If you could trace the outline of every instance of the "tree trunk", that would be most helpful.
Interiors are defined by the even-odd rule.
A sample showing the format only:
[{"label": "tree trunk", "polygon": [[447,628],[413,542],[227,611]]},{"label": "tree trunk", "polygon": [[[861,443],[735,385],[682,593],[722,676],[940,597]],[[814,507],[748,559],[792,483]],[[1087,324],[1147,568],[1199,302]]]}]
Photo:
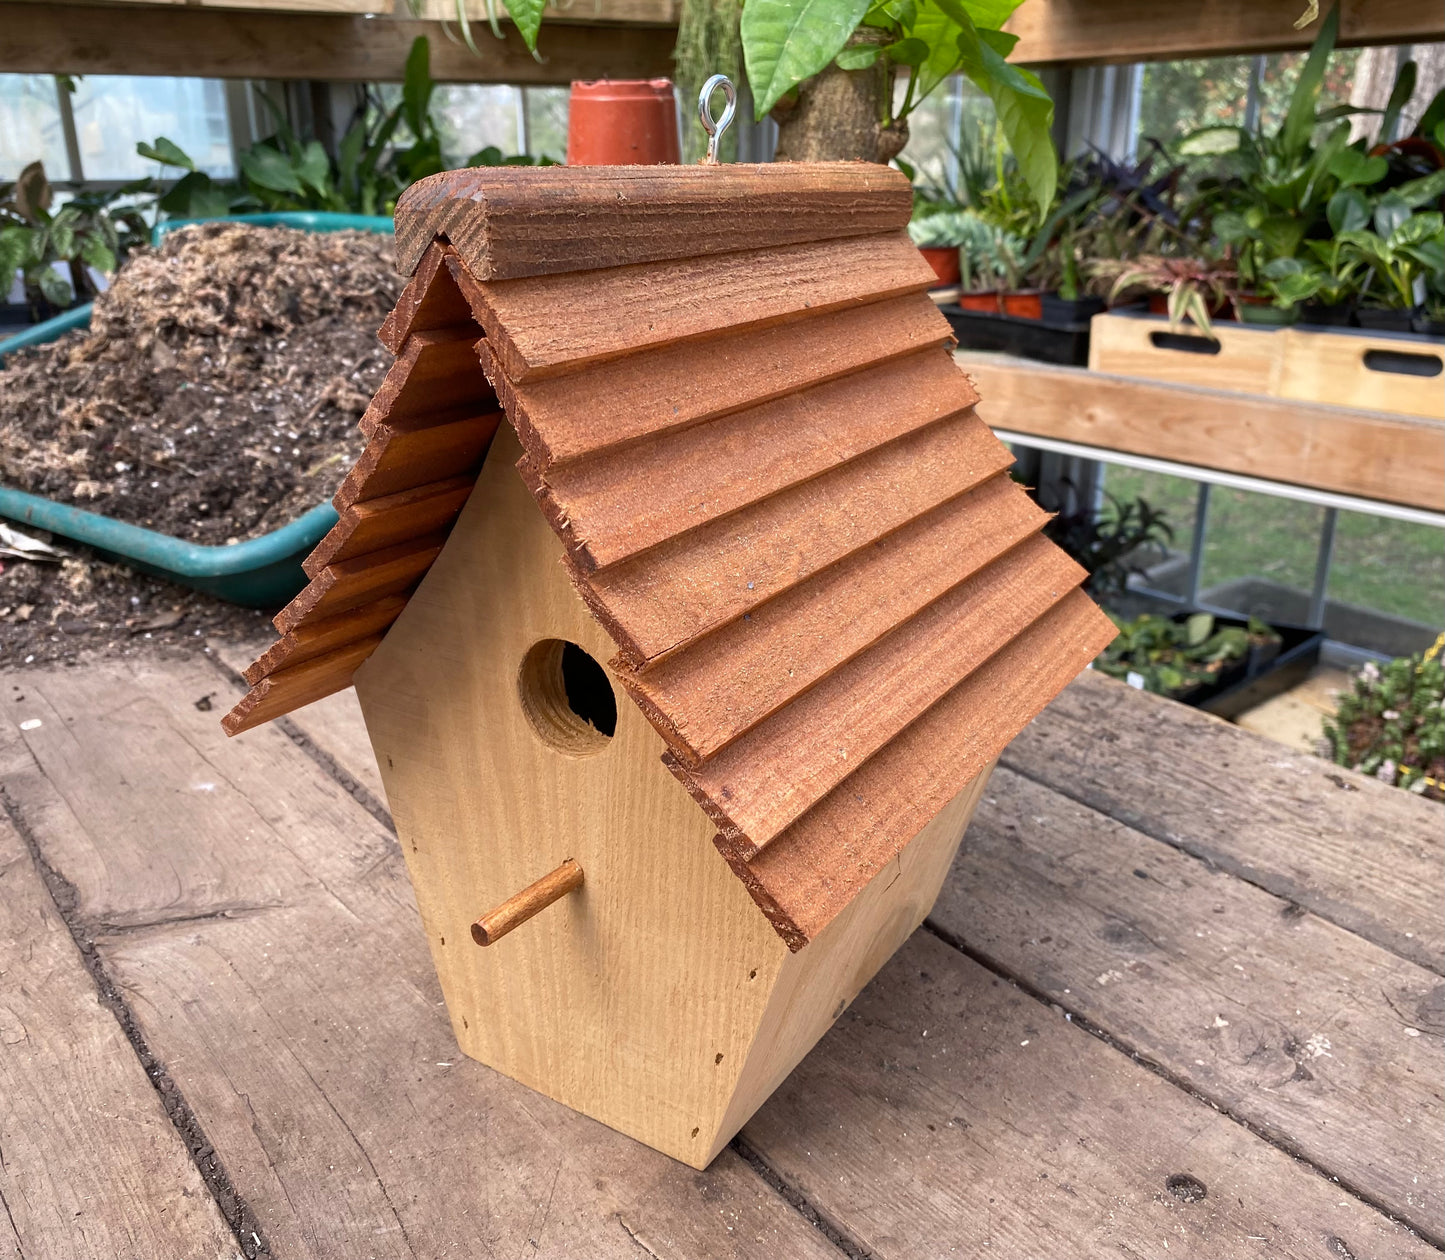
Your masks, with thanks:
[{"label": "tree trunk", "polygon": [[[795,101],[780,102],[771,113],[780,126],[775,160],[787,161],[861,160],[885,164],[900,152],[908,140],[907,120],[886,123],[888,98],[893,86],[893,72],[882,56],[869,69],[844,71],[834,63],[798,87]],[[849,48],[888,41],[887,32],[863,27],[849,39]]]}]

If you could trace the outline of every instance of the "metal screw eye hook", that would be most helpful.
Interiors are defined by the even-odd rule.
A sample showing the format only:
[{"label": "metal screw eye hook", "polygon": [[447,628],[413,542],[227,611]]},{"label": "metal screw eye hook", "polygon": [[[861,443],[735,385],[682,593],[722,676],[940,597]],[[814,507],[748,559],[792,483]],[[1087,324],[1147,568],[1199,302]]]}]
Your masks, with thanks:
[{"label": "metal screw eye hook", "polygon": [[[718,164],[717,148],[722,135],[731,123],[736,111],[736,91],[730,79],[722,74],[714,74],[703,84],[699,97],[698,112],[701,123],[709,138],[707,151],[702,164]],[[719,87],[725,92],[726,105],[720,119],[714,122],[710,110],[710,101],[713,94]]]}]

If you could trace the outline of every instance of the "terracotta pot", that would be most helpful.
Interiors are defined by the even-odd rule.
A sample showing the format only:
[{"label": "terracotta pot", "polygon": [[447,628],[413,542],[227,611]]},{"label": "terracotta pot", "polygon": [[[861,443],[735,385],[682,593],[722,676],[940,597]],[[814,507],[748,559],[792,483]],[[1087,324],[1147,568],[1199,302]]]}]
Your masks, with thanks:
[{"label": "terracotta pot", "polygon": [[669,79],[647,80],[618,80],[574,81],[571,86],[567,154],[568,165],[644,165],[681,163],[674,86]]},{"label": "terracotta pot", "polygon": [[998,290],[978,293],[967,293],[960,295],[959,304],[963,309],[978,312],[993,314],[1001,313],[1001,294]]},{"label": "terracotta pot", "polygon": [[1042,292],[1038,290],[1005,292],[1001,295],[1002,309],[1004,314],[1017,318],[1042,320]]},{"label": "terracotta pot", "polygon": [[957,247],[920,247],[920,253],[932,268],[941,287],[958,284],[960,280],[960,267]]}]

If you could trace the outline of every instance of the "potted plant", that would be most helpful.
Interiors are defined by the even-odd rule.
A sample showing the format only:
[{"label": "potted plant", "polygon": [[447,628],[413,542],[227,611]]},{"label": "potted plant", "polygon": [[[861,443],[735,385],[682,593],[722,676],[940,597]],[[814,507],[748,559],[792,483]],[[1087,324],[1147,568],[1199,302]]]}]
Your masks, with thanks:
[{"label": "potted plant", "polygon": [[1145,690],[1190,702],[1206,692],[1221,688],[1251,672],[1255,672],[1277,654],[1282,638],[1264,623],[1250,617],[1245,625],[1218,625],[1214,614],[1198,612],[1173,619],[1147,613],[1128,621],[1113,617],[1120,634],[1093,663],[1095,669]]},{"label": "potted plant", "polygon": [[962,208],[946,208],[938,207],[920,216],[916,212],[908,227],[910,237],[933,269],[939,286],[952,286],[960,283],[960,262],[959,249],[965,234],[960,220],[965,212]]},{"label": "potted plant", "polygon": [[1109,282],[1109,302],[1113,304],[1132,294],[1162,295],[1172,331],[1181,331],[1186,321],[1192,322],[1202,335],[1213,338],[1211,316],[1220,315],[1227,309],[1238,273],[1230,264],[1199,257],[1171,257],[1159,255],[1144,255],[1136,258],[1098,261],[1090,267],[1092,275]]},{"label": "potted plant", "polygon": [[1392,331],[1411,332],[1420,306],[1416,298],[1417,282],[1423,291],[1426,280],[1445,270],[1445,219],[1438,210],[1412,211],[1406,198],[1394,191],[1382,198],[1373,215],[1373,230],[1359,229],[1339,233],[1341,254],[1369,273],[1361,292],[1358,316],[1361,326]]},{"label": "potted plant", "polygon": [[1321,752],[1335,762],[1437,801],[1445,801],[1445,687],[1445,669],[1439,657],[1445,638],[1443,634],[1426,654],[1394,659],[1383,666],[1368,662],[1354,680],[1351,691],[1341,696],[1335,718],[1325,721]]},{"label": "potted plant", "polygon": [[998,314],[1006,313],[1005,294],[1017,288],[1022,271],[1022,261],[1026,251],[1026,239],[968,210],[960,216],[959,223],[962,234],[958,255],[962,292],[958,303],[966,310]]}]

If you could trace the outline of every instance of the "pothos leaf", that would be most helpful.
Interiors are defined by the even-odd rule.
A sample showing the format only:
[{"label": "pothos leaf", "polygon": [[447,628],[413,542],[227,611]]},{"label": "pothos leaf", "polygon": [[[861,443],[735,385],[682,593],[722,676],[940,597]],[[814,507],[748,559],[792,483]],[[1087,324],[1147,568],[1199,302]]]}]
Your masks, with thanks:
[{"label": "pothos leaf", "polygon": [[[960,27],[958,42],[962,71],[993,100],[1002,132],[1013,152],[1021,175],[1039,207],[1046,209],[1052,203],[1057,184],[1058,160],[1050,135],[1054,106],[1046,90],[1033,73],[1008,63],[993,40],[984,36],[1000,36],[999,32],[979,32],[961,0],[937,0],[941,7]],[[1001,36],[999,44],[1011,37]]]},{"label": "pothos leaf", "polygon": [[921,66],[930,52],[929,46],[921,39],[910,37],[888,46],[883,50],[894,63],[913,67]]},{"label": "pothos leaf", "polygon": [[939,7],[935,0],[919,0],[916,19],[907,32],[913,37],[921,40],[929,46],[929,54],[920,66],[916,98],[921,101],[960,66],[961,58],[958,43],[960,29],[955,21]]},{"label": "pothos leaf", "polygon": [[862,70],[874,65],[883,50],[876,45],[865,45],[856,47],[846,47],[835,57],[835,63],[843,70]]},{"label": "pothos leaf", "polygon": [[840,52],[869,9],[869,0],[747,0],[742,11],[741,34],[746,72],[755,97],[757,120],[761,120],[781,97],[808,78],[824,69]]},{"label": "pothos leaf", "polygon": [[538,36],[547,0],[508,0],[507,10],[529,50],[535,54]]}]

